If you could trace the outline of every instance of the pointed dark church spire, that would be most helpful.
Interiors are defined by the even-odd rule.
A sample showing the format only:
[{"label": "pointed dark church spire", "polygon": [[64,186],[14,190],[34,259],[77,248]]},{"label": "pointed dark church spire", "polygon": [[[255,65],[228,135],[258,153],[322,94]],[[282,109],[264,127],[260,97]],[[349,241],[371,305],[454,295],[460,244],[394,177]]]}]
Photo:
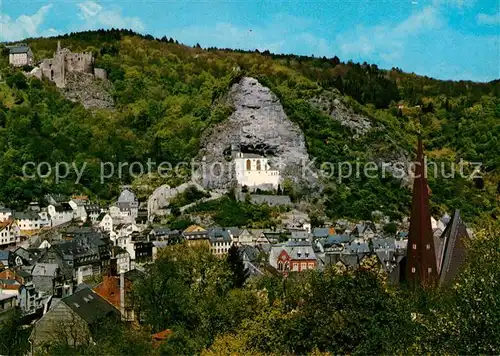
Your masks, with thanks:
[{"label": "pointed dark church spire", "polygon": [[436,264],[436,259],[431,221],[429,198],[429,189],[427,181],[422,141],[419,136],[418,143],[417,158],[415,164],[415,177],[413,185],[413,193],[410,222],[410,226],[407,250],[406,275],[406,280],[412,283],[419,284],[424,287],[431,287],[435,285],[438,278]]}]

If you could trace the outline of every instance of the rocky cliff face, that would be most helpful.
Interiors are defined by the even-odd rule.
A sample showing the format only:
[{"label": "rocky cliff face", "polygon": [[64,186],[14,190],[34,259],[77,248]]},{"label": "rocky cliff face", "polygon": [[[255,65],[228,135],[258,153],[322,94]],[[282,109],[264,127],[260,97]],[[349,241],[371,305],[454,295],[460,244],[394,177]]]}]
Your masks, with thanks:
[{"label": "rocky cliff face", "polygon": [[77,72],[69,72],[67,75],[65,88],[62,89],[63,95],[70,100],[82,103],[83,106],[88,109],[102,109],[104,108],[109,109],[114,107],[114,102],[110,93],[111,87],[111,83],[105,79],[95,79],[92,74]]},{"label": "rocky cliff face", "polygon": [[345,105],[339,92],[327,92],[316,98],[310,99],[310,104],[329,115],[333,119],[341,123],[341,125],[349,128],[358,135],[365,135],[372,127],[372,123],[368,117],[355,113],[353,109]]},{"label": "rocky cliff face", "polygon": [[[239,146],[242,152],[260,154],[268,157],[272,169],[279,169],[283,178],[288,178],[297,183],[312,185],[316,184],[316,177],[308,171],[303,175],[303,166],[307,166],[310,162],[305,143],[304,136],[299,127],[288,119],[276,95],[269,88],[262,86],[255,78],[245,77],[232,86],[229,92],[228,100],[235,110],[227,120],[207,130],[202,138],[199,158],[203,160],[205,167],[203,177],[197,176],[204,186],[212,188],[226,188],[235,181],[233,161],[230,157],[232,146]],[[209,169],[215,164],[224,168]]]}]

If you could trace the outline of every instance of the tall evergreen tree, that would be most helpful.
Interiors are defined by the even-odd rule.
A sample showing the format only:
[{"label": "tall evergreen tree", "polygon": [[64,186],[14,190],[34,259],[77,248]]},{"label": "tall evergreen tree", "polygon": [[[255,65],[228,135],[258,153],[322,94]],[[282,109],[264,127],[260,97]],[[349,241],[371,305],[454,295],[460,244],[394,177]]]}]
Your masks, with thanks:
[{"label": "tall evergreen tree", "polygon": [[245,266],[241,255],[237,246],[233,245],[229,250],[227,259],[231,270],[233,274],[233,285],[237,288],[241,288],[244,284],[246,280],[249,276],[249,271]]}]

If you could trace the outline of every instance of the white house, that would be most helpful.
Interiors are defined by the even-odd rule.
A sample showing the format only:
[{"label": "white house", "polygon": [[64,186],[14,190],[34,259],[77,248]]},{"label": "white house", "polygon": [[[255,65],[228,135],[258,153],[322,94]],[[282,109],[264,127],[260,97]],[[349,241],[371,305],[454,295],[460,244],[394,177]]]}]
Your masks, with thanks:
[{"label": "white house", "polygon": [[73,210],[73,214],[75,218],[80,219],[84,221],[87,219],[87,212],[85,207],[86,203],[85,201],[78,199],[74,199],[73,197],[68,203]]},{"label": "white house", "polygon": [[131,237],[127,236],[128,237],[118,237],[117,240],[116,245],[125,250],[126,250],[129,255],[131,261],[134,261],[136,258],[134,243]]},{"label": "white house", "polygon": [[241,246],[255,246],[255,238],[247,229],[243,229],[239,235],[237,242],[236,240],[235,243],[236,245]]},{"label": "white house", "polygon": [[7,246],[16,244],[19,236],[19,229],[15,221],[11,220],[0,222],[0,249],[7,247]]},{"label": "white house", "polygon": [[72,207],[69,203],[60,203],[62,204],[52,205],[54,204],[49,205],[47,209],[53,226],[57,226],[71,221],[75,217],[75,213]]},{"label": "white house", "polygon": [[131,261],[129,252],[125,249],[118,246],[113,246],[112,251],[114,256],[115,256],[117,263],[117,272],[120,273],[124,273],[129,271],[130,269]]},{"label": "white house", "polygon": [[230,235],[228,231],[224,229],[218,228],[213,228],[209,230],[208,234],[211,250],[214,255],[220,257],[228,254],[229,249],[232,245],[232,240]]},{"label": "white house", "polygon": [[115,219],[115,223],[130,223],[135,222],[138,216],[139,203],[137,198],[135,194],[129,188],[125,187],[122,191],[116,203],[110,207],[110,212],[111,216]]},{"label": "white house", "polygon": [[246,186],[251,189],[271,187],[277,190],[280,180],[280,174],[278,170],[272,170],[266,157],[260,155],[247,153],[237,152],[235,158],[235,171],[238,184],[242,186]]},{"label": "white house", "polygon": [[88,221],[89,219],[91,223],[95,223],[101,212],[101,208],[96,204],[86,204],[85,206],[85,210],[87,217]]},{"label": "white house", "polygon": [[16,67],[21,67],[27,65],[33,65],[33,54],[29,46],[23,44],[21,45],[12,46],[8,47],[9,51],[9,64]]},{"label": "white house", "polygon": [[48,224],[48,220],[36,212],[30,211],[25,212],[14,212],[14,219],[19,229],[21,234],[29,234],[34,233],[40,230],[40,229]]},{"label": "white house", "polygon": [[0,207],[0,222],[9,220],[12,215],[12,210],[7,208]]},{"label": "white house", "polygon": [[108,232],[112,232],[113,230],[113,219],[109,213],[104,213],[103,211],[96,220],[96,222],[101,230]]},{"label": "white house", "polygon": [[118,237],[126,237],[131,235],[132,233],[137,232],[141,232],[142,230],[137,224],[133,223],[128,223],[130,224],[119,224],[115,227],[115,231],[116,231]]}]

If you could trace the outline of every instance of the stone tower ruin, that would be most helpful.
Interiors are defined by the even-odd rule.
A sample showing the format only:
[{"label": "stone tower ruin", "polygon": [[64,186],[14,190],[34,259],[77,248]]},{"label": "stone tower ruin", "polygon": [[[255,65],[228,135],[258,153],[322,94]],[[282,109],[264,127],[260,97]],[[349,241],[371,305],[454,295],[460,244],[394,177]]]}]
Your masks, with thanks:
[{"label": "stone tower ruin", "polygon": [[46,59],[43,60],[40,65],[41,75],[47,78],[55,83],[57,87],[62,88],[66,86],[66,81],[68,73],[74,72],[85,73],[97,78],[106,78],[106,73],[103,69],[95,68],[95,60],[91,52],[85,52],[73,53],[67,48],[61,48],[60,40],[59,42],[58,40],[57,49],[52,58]]}]

